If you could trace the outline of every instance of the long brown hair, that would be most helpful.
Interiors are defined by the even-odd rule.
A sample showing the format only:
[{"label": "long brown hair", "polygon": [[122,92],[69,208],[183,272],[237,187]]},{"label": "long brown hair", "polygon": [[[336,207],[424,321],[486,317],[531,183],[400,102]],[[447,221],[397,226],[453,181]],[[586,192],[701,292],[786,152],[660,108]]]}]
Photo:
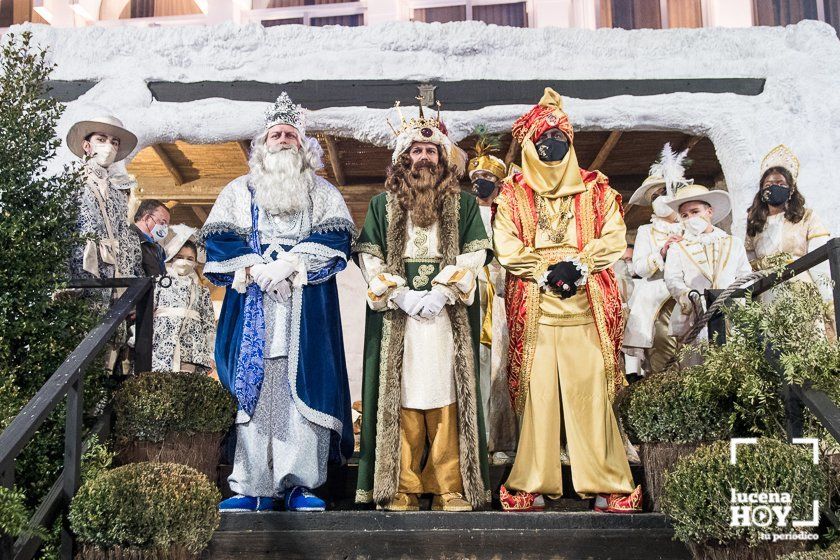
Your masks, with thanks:
[{"label": "long brown hair", "polygon": [[460,185],[456,174],[442,155],[436,166],[417,169],[413,169],[411,158],[408,153],[402,153],[396,163],[389,168],[385,186],[388,192],[395,194],[400,204],[409,214],[413,223],[420,227],[429,227],[437,220],[443,207],[443,202],[449,194],[460,194]]},{"label": "long brown hair", "polygon": [[764,181],[770,174],[779,173],[784,177],[791,190],[791,194],[785,208],[784,216],[786,220],[792,223],[799,223],[805,215],[805,199],[801,194],[790,172],[782,167],[772,167],[764,172],[759,183],[759,188],[748,211],[747,222],[747,236],[753,237],[765,230],[767,218],[769,214],[769,205],[761,199],[762,188]]}]

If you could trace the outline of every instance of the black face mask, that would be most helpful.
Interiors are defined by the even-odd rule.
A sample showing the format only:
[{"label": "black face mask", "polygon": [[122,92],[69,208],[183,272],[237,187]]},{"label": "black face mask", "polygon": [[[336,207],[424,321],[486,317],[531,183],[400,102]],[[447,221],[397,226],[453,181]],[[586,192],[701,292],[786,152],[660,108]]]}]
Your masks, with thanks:
[{"label": "black face mask", "polygon": [[496,183],[492,181],[485,179],[480,178],[474,180],[473,183],[476,194],[478,198],[485,199],[491,196],[496,187]]},{"label": "black face mask", "polygon": [[785,204],[789,200],[791,192],[789,187],[778,184],[772,184],[762,189],[761,200],[772,206],[780,206]]},{"label": "black face mask", "polygon": [[540,160],[546,162],[553,162],[560,161],[564,159],[569,150],[568,142],[564,139],[558,138],[545,138],[540,140],[535,144],[537,151]]}]

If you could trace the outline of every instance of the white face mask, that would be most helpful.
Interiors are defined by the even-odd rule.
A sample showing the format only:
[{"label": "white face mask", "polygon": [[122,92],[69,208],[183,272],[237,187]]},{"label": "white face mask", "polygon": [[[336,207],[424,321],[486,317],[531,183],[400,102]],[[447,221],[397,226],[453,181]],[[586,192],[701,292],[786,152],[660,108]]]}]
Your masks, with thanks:
[{"label": "white face mask", "polygon": [[185,276],[191,274],[195,270],[196,262],[181,258],[173,260],[172,265],[173,270],[180,276]]},{"label": "white face mask", "polygon": [[667,205],[668,197],[660,196],[652,201],[653,214],[660,218],[668,218],[673,216],[676,214],[672,208]]},{"label": "white face mask", "polygon": [[696,236],[706,231],[708,227],[710,222],[703,218],[698,216],[695,216],[683,222],[686,231]]},{"label": "white face mask", "polygon": [[155,242],[159,244],[162,244],[168,233],[168,225],[164,224],[156,224],[150,229],[150,235]]},{"label": "white face mask", "polygon": [[99,142],[91,140],[91,146],[93,151],[92,160],[102,167],[108,167],[115,161],[117,153],[117,148],[109,142]]}]

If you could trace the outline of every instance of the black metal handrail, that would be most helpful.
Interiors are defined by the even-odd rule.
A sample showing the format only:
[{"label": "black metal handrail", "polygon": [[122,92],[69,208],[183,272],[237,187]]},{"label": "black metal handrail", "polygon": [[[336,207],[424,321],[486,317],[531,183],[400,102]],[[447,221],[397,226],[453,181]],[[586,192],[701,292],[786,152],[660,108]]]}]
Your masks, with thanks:
[{"label": "black metal handrail", "polygon": [[[822,246],[810,252],[791,263],[781,272],[768,275],[745,288],[732,293],[727,300],[746,297],[755,298],[784,282],[826,261],[829,262],[833,293],[835,324],[840,326],[840,238],[832,238]],[[788,385],[784,391],[788,438],[802,438],[803,430],[803,410],[806,406],[834,438],[840,442],[840,408],[824,393],[814,389],[807,382],[802,385]],[[709,340],[719,344],[724,344],[726,339],[725,319],[722,313],[717,313],[708,323]],[[782,369],[776,352],[768,345],[765,355],[773,368],[781,375]],[[705,290],[705,300],[710,307],[722,290]]]},{"label": "black metal handrail", "polygon": [[[110,308],[101,322],[94,327],[0,435],[0,484],[9,488],[14,485],[15,460],[56,406],[66,397],[67,404],[63,471],[40,505],[30,522],[30,526],[46,525],[52,522],[60,510],[67,507],[80,486],[81,458],[83,451],[83,388],[84,374],[122,322],[136,307],[135,340],[135,368],[139,371],[151,370],[153,309],[155,278],[117,278],[113,279],[79,279],[70,281],[69,288],[128,288]],[[6,542],[1,545],[0,556],[5,559],[30,560],[37,551],[40,541],[34,535],[23,535],[13,544]],[[73,552],[73,539],[64,526],[61,535],[61,558],[71,560]],[[108,429],[100,426],[95,432]]]}]

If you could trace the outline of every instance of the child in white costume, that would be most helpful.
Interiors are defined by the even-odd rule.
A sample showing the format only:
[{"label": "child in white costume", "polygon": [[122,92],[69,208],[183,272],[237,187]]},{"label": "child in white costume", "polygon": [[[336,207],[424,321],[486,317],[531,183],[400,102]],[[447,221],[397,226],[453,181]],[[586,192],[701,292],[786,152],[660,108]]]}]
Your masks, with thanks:
[{"label": "child in white costume", "polygon": [[648,373],[656,373],[666,370],[676,357],[676,341],[669,334],[670,317],[675,304],[664,282],[663,275],[666,256],[669,246],[682,238],[683,228],[675,211],[667,205],[676,188],[691,183],[684,178],[686,151],[678,154],[672,151],[670,144],[665,144],[658,160],[650,167],[650,175],[632,195],[627,205],[652,206],[653,212],[649,223],[639,226],[636,237],[632,263],[634,273],[640,278],[629,302],[630,310],[623,343],[623,351],[627,356],[644,360],[644,370]]},{"label": "child in white costume", "polygon": [[[711,191],[702,185],[686,185],[677,191],[668,205],[679,213],[685,230],[682,240],[672,243],[668,250],[664,270],[664,279],[669,292],[677,302],[670,323],[670,335],[679,337],[686,333],[698,318],[688,293],[695,290],[701,294],[707,289],[725,289],[741,277],[750,273],[751,269],[743,242],[714,226],[729,214],[731,205],[728,193],[718,190]],[[705,328],[698,338],[707,337]]]},{"label": "child in white costume", "polygon": [[199,256],[194,239],[195,229],[182,224],[169,227],[173,234],[165,246],[167,259],[166,269],[173,282],[169,287],[158,287],[155,291],[154,329],[152,367],[154,371],[178,372],[183,371],[195,371],[206,373],[215,368],[213,356],[216,330],[214,309],[211,301],[209,289],[201,284],[196,268]]}]

